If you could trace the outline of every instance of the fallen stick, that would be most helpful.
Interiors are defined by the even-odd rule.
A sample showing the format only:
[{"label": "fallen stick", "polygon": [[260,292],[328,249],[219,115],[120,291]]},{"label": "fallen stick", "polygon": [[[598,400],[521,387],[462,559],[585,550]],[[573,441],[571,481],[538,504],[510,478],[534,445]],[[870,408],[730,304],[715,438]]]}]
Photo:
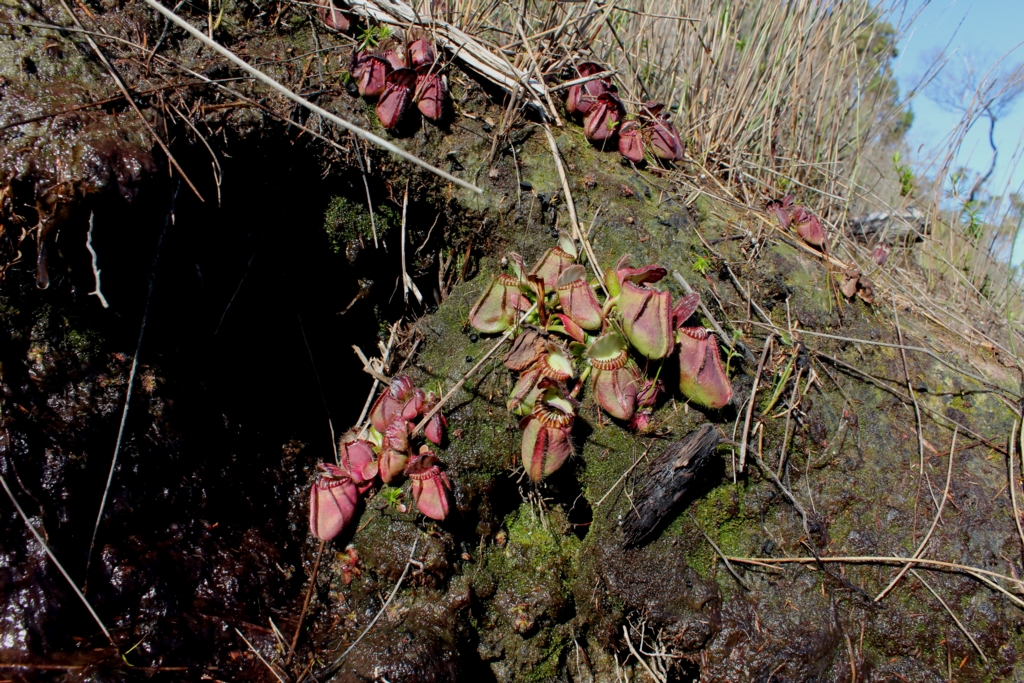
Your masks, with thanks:
[{"label": "fallen stick", "polygon": [[718,432],[713,425],[705,424],[667,447],[664,452],[654,458],[642,479],[644,483],[634,498],[634,504],[623,520],[622,526],[626,547],[636,546],[651,534],[667,516],[674,512],[679,501],[690,489],[699,471],[708,460],[719,442]]}]

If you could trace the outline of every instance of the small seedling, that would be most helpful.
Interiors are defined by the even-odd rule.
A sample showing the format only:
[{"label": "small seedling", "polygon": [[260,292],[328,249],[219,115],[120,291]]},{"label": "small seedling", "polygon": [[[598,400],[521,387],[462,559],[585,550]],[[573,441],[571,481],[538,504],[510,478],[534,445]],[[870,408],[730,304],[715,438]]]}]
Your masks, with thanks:
[{"label": "small seedling", "polygon": [[380,490],[379,494],[388,507],[396,510],[400,504],[402,493],[402,489],[399,487],[395,487],[384,485]]},{"label": "small seedling", "polygon": [[914,175],[912,170],[909,165],[899,163],[902,159],[901,155],[898,151],[893,154],[893,167],[897,174],[900,184],[900,194],[905,197],[911,195],[914,189]]},{"label": "small seedling", "polygon": [[741,356],[741,354],[736,350],[739,339],[742,335],[741,331],[735,328],[732,332],[733,343],[725,349],[727,355],[725,373],[729,376],[731,364],[731,360],[735,357]]},{"label": "small seedling", "polygon": [[772,393],[765,407],[761,410],[761,414],[767,414],[775,405],[779,399],[785,386],[791,377],[797,354],[793,354],[783,371],[777,375],[774,385]]},{"label": "small seedling", "polygon": [[963,212],[965,216],[965,230],[967,235],[974,240],[978,240],[982,235],[984,231],[984,225],[981,219],[981,208],[978,201],[974,200],[969,200],[963,203]]},{"label": "small seedling", "polygon": [[386,25],[372,26],[363,31],[359,37],[359,45],[358,49],[362,51],[376,48],[382,43],[393,35],[392,29]]},{"label": "small seedling", "polygon": [[707,274],[711,268],[712,264],[711,260],[702,255],[697,257],[692,267],[693,271],[703,276]]}]

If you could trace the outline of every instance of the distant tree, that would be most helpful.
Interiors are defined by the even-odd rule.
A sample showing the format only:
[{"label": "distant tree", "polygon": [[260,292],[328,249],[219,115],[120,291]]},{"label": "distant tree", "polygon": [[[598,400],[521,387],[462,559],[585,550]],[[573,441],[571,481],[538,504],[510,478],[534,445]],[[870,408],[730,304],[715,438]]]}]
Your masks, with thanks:
[{"label": "distant tree", "polygon": [[[997,121],[1011,109],[1019,95],[1024,91],[1024,62],[1013,66],[1003,63],[1004,56],[985,72],[979,65],[981,59],[975,54],[965,52],[957,59],[950,60],[926,89],[926,95],[942,109],[969,118],[969,126],[979,119],[987,119],[989,124],[988,139],[992,154],[990,165],[986,172],[977,176],[965,196],[967,202],[976,202],[978,193],[991,177],[996,167],[998,152],[994,134]],[[934,62],[941,61],[943,56],[940,51],[933,55]]]}]

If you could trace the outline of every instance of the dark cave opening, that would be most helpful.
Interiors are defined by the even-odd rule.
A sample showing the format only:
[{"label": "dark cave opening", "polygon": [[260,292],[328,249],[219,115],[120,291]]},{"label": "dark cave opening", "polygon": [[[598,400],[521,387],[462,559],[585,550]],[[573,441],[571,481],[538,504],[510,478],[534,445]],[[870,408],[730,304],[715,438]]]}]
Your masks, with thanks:
[{"label": "dark cave opening", "polygon": [[[13,330],[33,320],[31,335],[5,335],[0,344],[6,404],[22,409],[9,412],[3,474],[16,479],[30,513],[45,529],[48,542],[121,642],[131,639],[137,664],[187,667],[192,674],[207,666],[239,667],[226,659],[239,644],[227,620],[266,630],[269,619],[290,635],[300,608],[309,543],[305,487],[315,462],[333,460],[331,429],[338,438],[359,416],[372,382],[351,348],[354,343],[372,358],[388,324],[406,313],[417,315],[436,304],[437,252],[445,240],[446,217],[417,196],[408,207],[409,271],[425,295],[424,303],[402,301],[399,229],[381,235],[382,249],[334,243],[325,229],[325,214],[333,198],[365,211],[366,193],[359,169],[325,169],[321,150],[292,143],[287,135],[266,135],[225,145],[219,201],[207,151],[198,145],[176,152],[206,200],[201,203],[184,184],[157,173],[130,204],[113,192],[81,201],[56,233],[49,260],[50,288],[35,289],[34,245],[25,241],[25,258],[8,271],[0,296]],[[55,569],[18,533],[1,542],[0,590],[11,598],[5,608],[21,636],[14,649],[42,656],[106,643]],[[146,312],[137,376],[114,479],[86,577],[89,542],[117,438],[129,370]],[[399,190],[374,177],[369,185],[378,213],[401,216]],[[92,237],[109,309],[100,306],[85,241],[91,213]],[[4,506],[7,528],[25,530],[20,520]],[[358,296],[368,279],[375,281],[368,297]]]}]

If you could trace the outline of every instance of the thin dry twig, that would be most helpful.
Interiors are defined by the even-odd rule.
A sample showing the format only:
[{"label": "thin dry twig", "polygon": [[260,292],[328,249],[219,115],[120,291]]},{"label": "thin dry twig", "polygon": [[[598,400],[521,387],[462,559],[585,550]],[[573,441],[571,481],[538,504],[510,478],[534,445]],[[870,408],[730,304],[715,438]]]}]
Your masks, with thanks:
[{"label": "thin dry twig", "polygon": [[789,438],[791,434],[791,418],[798,401],[799,387],[800,380],[803,369],[798,367],[788,407],[786,411],[786,421],[784,427],[784,436],[780,454],[779,465],[776,473],[779,478],[783,476],[787,459],[787,450]]},{"label": "thin dry twig", "polygon": [[[367,425],[363,425],[363,421],[366,417],[381,382],[379,379],[375,378],[372,386],[356,424],[356,430],[360,431],[360,438],[365,432]],[[390,354],[394,343],[396,339],[399,324],[397,321],[391,328],[388,344],[382,351],[381,366],[386,369],[390,361]]]},{"label": "thin dry twig", "polygon": [[574,202],[560,153],[554,136],[548,124],[544,123],[542,127],[546,135],[563,189],[575,239],[579,240],[583,247],[593,271],[605,295],[609,295],[604,283],[603,272],[594,254],[591,246],[580,226]]},{"label": "thin dry twig", "polygon": [[159,237],[149,276],[148,288],[139,335],[129,374],[124,405],[113,455],[105,487],[94,525],[88,549],[86,564],[86,584],[98,530],[103,518],[106,504],[112,484],[127,421],[127,417],[132,396],[135,379],[154,288],[156,271],[167,230],[169,216]]},{"label": "thin dry twig", "polygon": [[[955,451],[955,447],[958,430],[954,429],[947,471],[947,477],[945,486],[939,508],[928,532],[912,557],[913,560],[919,557],[925,548],[941,517],[945,504],[949,497],[949,489],[951,482],[951,477]],[[911,568],[911,564],[907,563],[887,586],[884,590],[883,589],[873,601],[878,602],[893,588],[903,575]],[[923,470],[921,474],[923,478]]]},{"label": "thin dry twig", "polygon": [[[701,311],[705,317],[715,330],[723,344],[725,344],[730,348],[738,348],[744,355],[744,357],[749,363],[754,364],[754,357],[750,350],[743,344],[729,336],[711,313],[702,300],[697,303]],[[695,291],[678,271],[673,271],[673,277],[683,288],[687,294],[693,294]]]},{"label": "thin dry twig", "polygon": [[418,535],[413,544],[406,564],[392,591],[380,609],[368,625],[351,645],[326,669],[317,676],[315,680],[325,680],[336,671],[347,656],[371,630],[390,605],[402,585],[407,574],[414,561],[415,554],[419,539]]},{"label": "thin dry twig", "polygon": [[664,677],[657,675],[654,671],[640,655],[634,647],[630,639],[627,626],[623,625],[623,631],[627,645],[630,651],[633,655],[642,665],[645,669],[652,677],[656,682],[665,683],[666,679]]},{"label": "thin dry twig", "polygon": [[402,213],[401,236],[401,244],[400,248],[401,254],[402,278],[403,282],[403,294],[404,302],[408,305],[408,294],[410,289],[419,303],[423,303],[423,295],[408,274],[406,264],[407,219],[408,197],[408,180],[404,192]]},{"label": "thin dry twig", "polygon": [[925,586],[945,609],[950,616],[961,631],[968,639],[974,647],[985,664],[988,665],[988,659],[977,642],[943,599],[927,582],[915,569],[908,570]]},{"label": "thin dry twig", "polygon": [[[1014,477],[1014,463],[1015,439],[1019,425],[1021,427],[1022,441],[1024,441],[1024,423],[1019,420],[1015,420],[1011,432],[1009,450],[1009,485],[1011,497],[1013,514],[1018,533],[1022,543],[1022,552],[1024,552],[1024,529],[1021,524],[1017,501],[1016,492],[1017,484]],[[1024,455],[1022,455],[1022,466],[1024,466]],[[1022,453],[1024,451],[1024,442],[1021,446]]]},{"label": "thin dry twig", "polygon": [[476,364],[466,372],[453,388],[446,393],[437,403],[432,410],[427,413],[409,436],[416,435],[425,428],[429,421],[465,383],[515,332],[530,314],[535,310],[537,305],[533,304],[520,318],[517,324],[505,332]]},{"label": "thin dry twig", "polygon": [[759,468],[769,476],[779,489],[790,501],[802,517],[803,527],[805,533],[809,534],[808,515],[807,511],[786,486],[782,482],[757,453],[752,453]]},{"label": "thin dry twig", "polygon": [[98,267],[98,256],[92,244],[92,238],[94,223],[94,212],[90,212],[86,243],[86,247],[91,257],[91,264],[95,282],[95,289],[87,295],[93,296],[97,296],[103,308],[109,308],[109,305],[101,290],[100,277],[101,271]]},{"label": "thin dry twig", "polygon": [[[812,331],[805,329],[794,330],[801,335],[805,335],[831,339],[853,343],[890,348],[921,353],[925,354],[954,371],[1015,399],[1020,399],[1019,395],[1005,388],[1000,386],[981,376],[959,368],[933,351],[926,348],[857,338]],[[740,322],[775,330],[774,326],[754,321],[749,320]]]},{"label": "thin dry twig", "polygon": [[1001,580],[1015,585],[1024,590],[1024,581],[1011,577],[968,565],[924,558],[912,558],[893,556],[853,556],[787,557],[779,558],[761,557],[757,558],[729,556],[730,561],[748,564],[808,564],[820,562],[826,563],[835,562],[854,564],[908,564],[964,573],[982,581],[994,589],[1000,591],[1019,607],[1024,607],[1024,600],[1013,594],[986,577]]},{"label": "thin dry twig", "polygon": [[686,510],[691,521],[704,538],[708,542],[723,561],[727,569],[742,587],[748,591],[752,590],[750,586],[742,579],[721,550],[701,527],[698,523],[695,517],[690,510]]},{"label": "thin dry twig", "polygon": [[592,507],[595,511],[603,502],[618,486],[645,458],[650,450],[651,446],[649,445],[644,454],[633,463]]},{"label": "thin dry twig", "polygon": [[85,607],[95,622],[111,644],[117,650],[117,645],[110,633],[96,612],[49,547],[41,535],[32,524],[11,490],[4,476],[0,473],[0,483],[21,518],[47,555],[63,576],[75,594]]},{"label": "thin dry twig", "polygon": [[[909,396],[897,390],[875,377],[846,362],[817,350],[809,347],[805,347],[810,354],[826,360],[842,369],[853,373],[905,402],[909,404],[910,400]],[[923,410],[937,419],[938,423],[950,429],[956,428],[974,437],[990,448],[1000,453],[1006,454],[1006,447],[1000,445],[967,426],[950,418],[940,411],[931,408],[926,404],[921,406]]]},{"label": "thin dry twig", "polygon": [[356,136],[355,138],[356,144],[355,154],[360,170],[366,196],[368,210],[370,219],[372,235],[374,240],[374,249],[379,248],[378,236],[375,223],[375,218],[368,179],[368,172],[367,163],[364,163],[363,152]]},{"label": "thin dry twig", "polygon": [[522,22],[517,20],[516,27],[523,41],[525,50],[531,62],[538,80],[537,81],[539,87],[550,109],[550,113],[556,125],[561,128],[564,124],[558,114],[557,109],[551,97],[549,90],[543,80],[544,75],[538,63],[531,44],[522,26]]},{"label": "thin dry twig", "polygon": [[774,337],[774,333],[769,333],[765,341],[761,357],[758,364],[754,377],[750,397],[748,403],[742,436],[738,468],[740,472],[744,472],[747,452],[747,444],[750,426],[759,382],[764,366],[767,357],[770,351]]},{"label": "thin dry twig", "polygon": [[[919,466],[917,490],[914,502],[914,520],[913,537],[916,541],[917,515],[921,489],[921,483],[924,478],[924,442],[922,420],[920,406],[916,398],[916,394],[913,388],[905,351],[902,347],[904,346],[902,331],[899,320],[898,306],[893,295],[893,310],[903,366],[906,385],[913,404],[915,413],[919,455]],[[950,456],[952,463],[952,452]]]},{"label": "thin dry twig", "polygon": [[311,574],[309,587],[307,590],[294,635],[284,662],[286,666],[290,663],[291,658],[294,656],[296,647],[300,637],[302,627],[311,599],[312,593],[315,587],[319,568],[323,552],[327,543],[324,539],[320,541],[314,565]]},{"label": "thin dry twig", "polygon": [[356,345],[351,345],[354,351],[362,363],[364,371],[376,380],[390,386],[392,379],[373,368],[369,360],[361,349]]},{"label": "thin dry twig", "polygon": [[563,82],[548,88],[549,92],[556,92],[568,89],[574,86],[583,84],[591,81],[609,78],[619,73],[615,70],[606,70],[592,75],[578,78]]},{"label": "thin dry twig", "polygon": [[246,637],[245,637],[237,627],[234,630],[256,656],[280,683],[287,683],[281,675],[262,655]]}]

